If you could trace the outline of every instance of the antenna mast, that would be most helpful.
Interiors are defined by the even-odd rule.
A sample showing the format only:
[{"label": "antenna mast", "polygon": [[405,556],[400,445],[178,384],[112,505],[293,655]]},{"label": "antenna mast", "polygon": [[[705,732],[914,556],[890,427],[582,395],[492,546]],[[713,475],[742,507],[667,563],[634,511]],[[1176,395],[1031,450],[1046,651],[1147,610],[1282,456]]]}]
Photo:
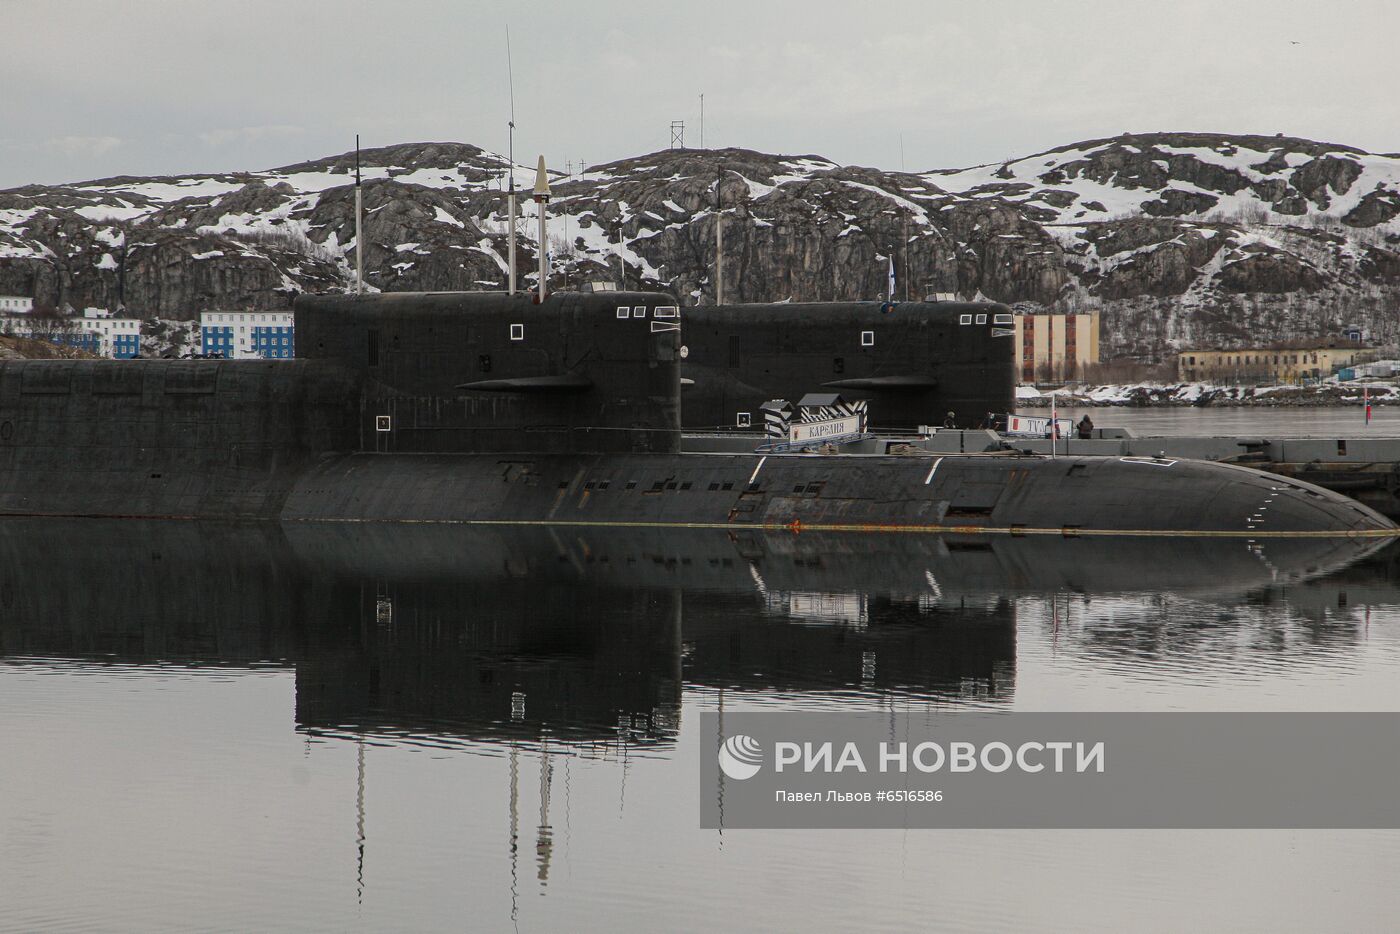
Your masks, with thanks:
[{"label": "antenna mast", "polygon": [[537,302],[542,303],[546,297],[549,269],[547,229],[547,204],[551,197],[544,157],[540,155],[538,161],[536,181],[533,191],[533,197],[538,206],[539,235],[538,248],[539,277]]},{"label": "antenna mast", "polygon": [[513,149],[514,113],[513,84],[513,67],[512,63],[509,28],[507,24],[506,29],[510,107],[510,117],[508,125],[508,214],[509,222],[508,245],[508,295],[514,295],[516,291],[516,243],[517,207],[515,187]]},{"label": "antenna mast", "polygon": [[359,135],[356,133],[356,145],[355,168],[356,175],[355,188],[355,220],[356,254],[356,294],[362,294],[364,283],[363,267],[364,247],[362,235],[362,196]]}]

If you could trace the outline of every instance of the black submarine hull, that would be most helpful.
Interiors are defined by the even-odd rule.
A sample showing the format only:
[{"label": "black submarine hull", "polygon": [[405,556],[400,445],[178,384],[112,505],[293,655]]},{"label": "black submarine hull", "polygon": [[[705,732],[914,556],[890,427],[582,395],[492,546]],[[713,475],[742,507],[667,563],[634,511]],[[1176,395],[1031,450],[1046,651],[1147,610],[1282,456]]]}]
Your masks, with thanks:
[{"label": "black submarine hull", "polygon": [[1202,462],[1164,460],[957,455],[943,457],[783,455],[596,455],[508,456],[356,454],[327,460],[310,469],[291,490],[278,517],[290,521],[389,521],[572,526],[778,528],[800,531],[960,531],[1019,535],[1194,534],[1256,538],[1305,534],[1388,534],[1390,521],[1338,494],[1247,469]]},{"label": "black submarine hull", "polygon": [[47,446],[35,469],[9,471],[0,490],[0,515],[435,523],[617,527],[705,527],[863,531],[961,531],[1018,535],[1179,534],[1265,538],[1283,535],[1390,535],[1394,524],[1339,494],[1248,469],[1205,462],[1140,459],[979,455],[915,456],[572,454],[379,454],[367,452],[313,456],[262,451],[258,458],[234,446],[235,463],[211,464],[199,449],[164,455],[139,447],[128,465],[94,455],[85,470],[48,469],[72,452]]},{"label": "black submarine hull", "polygon": [[297,301],[298,361],[0,361],[0,515],[426,522],[577,526],[702,526],[850,530],[961,530],[1023,534],[1205,534],[1255,538],[1285,535],[1390,535],[1396,525],[1345,497],[1306,484],[1227,465],[1149,458],[1056,458],[1008,455],[782,455],[680,453],[682,312],[669,296],[646,293],[555,295],[543,302],[482,292],[306,297]]}]

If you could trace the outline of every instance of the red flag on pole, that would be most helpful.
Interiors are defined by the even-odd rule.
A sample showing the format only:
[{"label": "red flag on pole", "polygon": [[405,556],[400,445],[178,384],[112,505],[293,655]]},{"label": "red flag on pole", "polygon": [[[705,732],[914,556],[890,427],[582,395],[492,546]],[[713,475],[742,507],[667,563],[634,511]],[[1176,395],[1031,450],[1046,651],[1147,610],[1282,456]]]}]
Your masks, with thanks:
[{"label": "red flag on pole", "polygon": [[1365,423],[1368,427],[1372,416],[1372,410],[1369,398],[1369,387],[1363,387],[1363,395],[1364,407]]}]

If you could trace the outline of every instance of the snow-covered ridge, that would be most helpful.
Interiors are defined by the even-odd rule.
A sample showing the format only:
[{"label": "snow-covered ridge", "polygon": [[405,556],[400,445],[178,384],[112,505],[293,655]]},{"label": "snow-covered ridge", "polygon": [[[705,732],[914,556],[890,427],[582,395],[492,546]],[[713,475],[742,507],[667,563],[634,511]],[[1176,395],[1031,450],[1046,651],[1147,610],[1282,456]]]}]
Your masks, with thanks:
[{"label": "snow-covered ridge", "polygon": [[1130,215],[1236,218],[1246,216],[1289,221],[1304,215],[1327,218],[1358,227],[1379,227],[1400,233],[1400,156],[1369,154],[1353,148],[1282,137],[1261,137],[1196,134],[1140,134],[1082,144],[1003,163],[958,170],[935,170],[926,177],[947,190],[981,198],[1001,198],[1034,208],[1040,221],[1052,223],[1105,220]]},{"label": "snow-covered ridge", "polygon": [[[1180,346],[1311,336],[1356,324],[1381,339],[1400,338],[1400,185],[1400,158],[1293,138],[1154,133],[1081,143],[994,166],[911,174],[837,164],[816,155],[773,155],[744,150],[668,150],[593,166],[552,165],[549,249],[554,289],[623,278],[627,286],[670,290],[686,303],[714,300],[715,224],[725,217],[726,299],[733,301],[880,299],[887,294],[889,265],[897,267],[897,298],[949,292],[1020,304],[1024,311],[1094,309],[1102,312],[1104,354],[1158,359]],[[500,155],[463,143],[410,143],[361,153],[366,242],[355,242],[353,152],[261,171],[154,178],[125,177],[0,191],[0,294],[32,295],[40,303],[127,308],[130,313],[185,319],[212,308],[282,309],[294,292],[348,288],[361,248],[369,287],[390,290],[501,288],[505,285],[508,177],[521,195],[517,231],[520,286],[532,287],[538,251],[532,165],[508,166]]]}]

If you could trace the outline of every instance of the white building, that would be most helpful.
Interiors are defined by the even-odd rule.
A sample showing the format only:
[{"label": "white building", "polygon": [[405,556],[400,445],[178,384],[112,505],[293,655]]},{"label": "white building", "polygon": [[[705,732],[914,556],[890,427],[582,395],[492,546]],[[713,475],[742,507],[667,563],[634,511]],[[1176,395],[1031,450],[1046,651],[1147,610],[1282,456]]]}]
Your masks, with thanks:
[{"label": "white building", "polygon": [[220,354],[227,358],[289,359],[295,356],[294,331],[294,316],[289,312],[206,312],[201,314],[200,327],[200,351],[206,354]]},{"label": "white building", "polygon": [[111,312],[104,309],[89,308],[84,310],[84,316],[79,326],[84,332],[97,335],[99,342],[99,348],[96,352],[102,356],[125,359],[137,356],[140,352],[141,323],[139,319],[114,317]]},{"label": "white building", "polygon": [[6,316],[14,314],[27,314],[33,310],[33,299],[29,297],[6,295],[0,295],[0,316]]},{"label": "white building", "polygon": [[117,359],[128,359],[140,354],[141,323],[139,319],[113,317],[109,311],[87,308],[82,317],[39,321],[27,315],[0,314],[0,330],[7,334],[36,339],[78,348],[97,355]]}]

